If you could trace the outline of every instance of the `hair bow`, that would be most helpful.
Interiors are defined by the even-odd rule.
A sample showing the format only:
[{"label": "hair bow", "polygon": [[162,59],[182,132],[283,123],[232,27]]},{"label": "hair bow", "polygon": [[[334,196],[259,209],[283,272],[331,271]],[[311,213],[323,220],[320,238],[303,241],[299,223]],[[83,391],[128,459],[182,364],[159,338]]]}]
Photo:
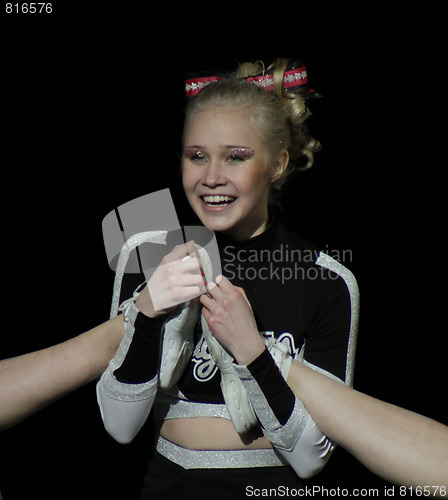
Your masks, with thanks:
[{"label": "hair bow", "polygon": [[[283,81],[283,89],[288,92],[295,91],[300,91],[303,98],[320,97],[319,94],[309,87],[309,83],[305,65],[298,68],[292,67],[284,72]],[[193,97],[200,93],[202,89],[212,83],[225,78],[224,76],[215,75],[213,76],[194,76],[185,80],[185,93],[188,98]],[[270,72],[244,78],[244,80],[257,86],[262,88],[267,91],[273,90],[273,80],[274,76],[273,72]]]}]

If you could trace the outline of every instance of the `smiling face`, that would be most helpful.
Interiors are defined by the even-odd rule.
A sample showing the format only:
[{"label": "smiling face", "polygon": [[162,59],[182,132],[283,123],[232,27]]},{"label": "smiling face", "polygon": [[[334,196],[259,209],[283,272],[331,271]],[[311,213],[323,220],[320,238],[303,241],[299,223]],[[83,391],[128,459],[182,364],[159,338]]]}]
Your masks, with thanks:
[{"label": "smiling face", "polygon": [[263,232],[268,221],[268,201],[270,185],[273,179],[273,168],[261,137],[254,129],[249,118],[248,110],[229,106],[218,106],[196,113],[190,119],[184,135],[184,156],[182,164],[182,173],[184,190],[191,206],[204,225],[211,230],[221,232],[235,239],[247,239]]}]

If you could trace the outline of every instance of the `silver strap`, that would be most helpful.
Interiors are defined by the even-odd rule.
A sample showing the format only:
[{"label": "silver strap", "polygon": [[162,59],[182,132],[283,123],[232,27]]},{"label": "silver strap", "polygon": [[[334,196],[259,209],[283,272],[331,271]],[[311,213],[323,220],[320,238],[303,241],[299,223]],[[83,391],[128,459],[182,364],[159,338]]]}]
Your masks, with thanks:
[{"label": "silver strap", "polygon": [[156,450],[164,457],[185,469],[223,469],[242,468],[271,467],[288,465],[287,461],[273,448],[263,449],[221,450],[192,450],[181,447],[159,436],[157,441]]},{"label": "silver strap", "polygon": [[120,298],[122,282],[126,267],[131,251],[143,243],[148,242],[165,245],[166,243],[167,231],[148,231],[146,232],[138,233],[129,238],[124,244],[121,250],[117,265],[114,282],[112,302],[110,316],[111,319],[117,316]]}]

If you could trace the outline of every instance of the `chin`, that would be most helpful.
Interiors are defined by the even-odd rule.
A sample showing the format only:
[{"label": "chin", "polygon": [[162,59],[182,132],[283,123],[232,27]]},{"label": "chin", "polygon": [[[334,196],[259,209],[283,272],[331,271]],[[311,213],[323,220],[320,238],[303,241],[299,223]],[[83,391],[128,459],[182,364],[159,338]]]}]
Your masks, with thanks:
[{"label": "chin", "polygon": [[228,210],[224,211],[227,213],[211,213],[205,210],[202,205],[198,205],[200,206],[194,207],[194,210],[204,226],[211,230],[219,232],[222,231],[231,230],[234,226],[237,218],[234,213],[232,215]]},{"label": "chin", "polygon": [[210,217],[200,217],[201,220],[204,225],[204,226],[213,231],[218,232],[225,232],[230,231],[234,228],[234,224],[233,224],[228,221],[221,221],[214,219]]}]

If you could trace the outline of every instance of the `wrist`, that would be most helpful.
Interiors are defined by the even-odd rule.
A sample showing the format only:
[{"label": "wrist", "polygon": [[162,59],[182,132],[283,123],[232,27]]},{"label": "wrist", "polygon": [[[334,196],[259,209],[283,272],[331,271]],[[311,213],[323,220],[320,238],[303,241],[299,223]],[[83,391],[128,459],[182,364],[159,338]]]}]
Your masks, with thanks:
[{"label": "wrist", "polygon": [[288,421],[293,411],[295,405],[296,397],[280,372],[276,363],[268,349],[265,349],[255,360],[246,367],[249,372],[255,380],[265,397],[269,406],[282,426]]},{"label": "wrist", "polygon": [[149,290],[149,283],[142,291],[138,296],[135,302],[137,309],[144,315],[149,318],[155,319],[166,315],[175,309],[177,305],[163,309],[155,310],[151,297]]},{"label": "wrist", "polygon": [[138,296],[135,302],[137,309],[144,315],[150,318],[156,318],[166,313],[162,310],[155,311],[147,285]]},{"label": "wrist", "polygon": [[237,363],[243,366],[247,366],[260,356],[264,352],[266,348],[263,342],[259,336],[260,342],[255,342],[249,346],[246,346],[242,349],[240,349],[234,353],[234,357]]}]

